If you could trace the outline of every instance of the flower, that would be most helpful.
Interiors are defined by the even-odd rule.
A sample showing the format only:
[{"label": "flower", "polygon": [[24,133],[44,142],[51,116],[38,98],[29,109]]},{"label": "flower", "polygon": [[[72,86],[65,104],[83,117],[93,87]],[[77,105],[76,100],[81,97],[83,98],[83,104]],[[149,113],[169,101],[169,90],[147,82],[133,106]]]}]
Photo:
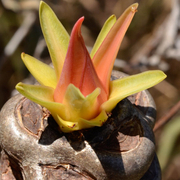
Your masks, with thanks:
[{"label": "flower", "polygon": [[113,15],[106,21],[102,29],[90,54],[87,50],[81,33],[81,27],[84,17],[81,17],[74,26],[70,37],[50,7],[45,2],[41,1],[39,14],[41,26],[47,45],[54,67],[54,68],[22,52],[22,60],[31,73],[41,85],[30,85],[19,83],[16,85],[16,89],[27,98],[45,107],[49,110],[63,132],[69,132],[95,126],[102,126],[108,117],[107,115],[116,105],[119,101],[128,96],[153,86],[163,80],[167,76],[160,70],[150,71],[116,80],[110,81],[111,72],[122,40],[129,25],[134,15],[137,10],[138,4],[136,3],[127,8],[120,18],[116,22],[116,17]]}]

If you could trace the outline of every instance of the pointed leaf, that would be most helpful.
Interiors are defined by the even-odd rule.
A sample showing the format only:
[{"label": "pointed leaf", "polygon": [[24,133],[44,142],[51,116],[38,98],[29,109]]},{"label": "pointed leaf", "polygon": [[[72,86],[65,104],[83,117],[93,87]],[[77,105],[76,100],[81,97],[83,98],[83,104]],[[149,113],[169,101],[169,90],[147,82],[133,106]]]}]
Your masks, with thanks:
[{"label": "pointed leaf", "polygon": [[93,57],[101,44],[109,32],[112,27],[116,21],[116,19],[115,15],[111,15],[113,16],[110,16],[104,24],[98,36],[98,38],[97,38],[92,50],[90,55],[92,59]]},{"label": "pointed leaf", "polygon": [[67,121],[63,119],[57,115],[54,115],[52,114],[54,118],[63,132],[67,133],[71,133],[70,132],[79,130],[89,128],[96,126],[100,127],[101,126],[102,126],[105,121],[106,121],[108,117],[105,111],[104,110],[95,118],[90,120],[86,120],[81,118],[77,119],[78,120],[74,122],[68,121]]},{"label": "pointed leaf", "polygon": [[110,93],[109,100],[102,104],[102,109],[104,109],[109,112],[115,107],[118,102],[128,96],[136,93],[149,88],[157,84],[167,77],[166,76],[163,72],[158,70],[153,70],[155,71],[148,71],[135,75],[129,76],[124,78],[111,81],[110,86]]},{"label": "pointed leaf", "polygon": [[89,120],[93,118],[99,114],[100,112],[100,105],[101,105],[99,101],[98,102],[98,97],[101,92],[100,88],[96,88],[92,93],[86,96],[83,104],[81,108],[81,117],[85,119]]},{"label": "pointed leaf", "polygon": [[35,58],[24,53],[23,54],[22,52],[21,57],[24,63],[30,72],[34,77],[41,85],[48,86],[54,88],[55,88],[57,84],[56,75],[54,69],[48,65],[40,61]]},{"label": "pointed leaf", "polygon": [[54,102],[53,97],[54,89],[46,86],[32,85],[28,85],[23,83],[19,83],[16,85],[16,89],[23,95],[32,101],[43,106],[47,108],[50,112],[60,114],[62,118],[67,118],[68,112],[67,114],[64,105],[59,103]]},{"label": "pointed leaf", "polygon": [[87,119],[91,119],[97,116],[100,112],[99,108],[100,106],[100,105],[97,100],[97,98],[100,93],[100,89],[98,88],[95,89],[92,93],[85,97],[83,95],[78,88],[77,88],[72,84],[70,84],[67,89],[63,103],[68,109],[70,116],[71,119],[76,121],[76,118],[80,118],[79,117]]},{"label": "pointed leaf", "polygon": [[80,129],[83,129],[92,127],[96,126],[100,127],[101,126],[105,123],[108,118],[108,117],[105,111],[103,109],[98,116],[93,119],[89,120],[83,119],[82,118],[80,122],[79,120],[79,125]]},{"label": "pointed leaf", "polygon": [[77,122],[73,122],[65,120],[57,114],[52,113],[52,115],[55,120],[59,126],[62,132],[67,133],[69,133],[75,130],[78,130],[77,124],[79,124]]},{"label": "pointed leaf", "polygon": [[41,1],[40,6],[39,14],[40,18],[40,22],[41,26],[49,51],[55,70],[57,77],[57,79],[59,79],[62,69],[65,58],[67,51],[69,40],[69,36],[68,34],[52,10],[45,2]]},{"label": "pointed leaf", "polygon": [[69,45],[67,54],[60,79],[54,93],[54,98],[56,102],[62,102],[67,88],[69,84],[73,84],[78,88],[80,89],[81,93],[85,96],[86,96],[91,93],[98,87],[101,89],[101,93],[98,97],[99,101],[103,102],[107,100],[107,95],[97,75],[93,65],[81,34],[81,26],[84,19],[82,16],[76,23],[72,31]]},{"label": "pointed leaf", "polygon": [[108,93],[109,89],[109,84],[111,73],[113,66],[115,60],[121,43],[124,36],[128,27],[129,27],[131,21],[137,9],[138,5],[137,3],[132,5],[128,8],[126,10],[116,22],[109,32],[99,48],[93,58],[93,63],[100,79],[105,87],[105,89]]}]

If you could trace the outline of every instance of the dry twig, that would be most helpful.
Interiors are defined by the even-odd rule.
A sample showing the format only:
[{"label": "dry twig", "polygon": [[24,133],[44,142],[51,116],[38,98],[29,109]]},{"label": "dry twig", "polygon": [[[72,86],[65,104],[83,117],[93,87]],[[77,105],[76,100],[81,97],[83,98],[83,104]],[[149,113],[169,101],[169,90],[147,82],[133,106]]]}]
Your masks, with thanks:
[{"label": "dry twig", "polygon": [[163,117],[159,119],[155,125],[154,129],[153,130],[154,132],[158,130],[159,129],[169,121],[170,121],[173,116],[178,112],[179,109],[180,111],[180,101],[172,107],[168,112],[168,113],[163,116]]}]

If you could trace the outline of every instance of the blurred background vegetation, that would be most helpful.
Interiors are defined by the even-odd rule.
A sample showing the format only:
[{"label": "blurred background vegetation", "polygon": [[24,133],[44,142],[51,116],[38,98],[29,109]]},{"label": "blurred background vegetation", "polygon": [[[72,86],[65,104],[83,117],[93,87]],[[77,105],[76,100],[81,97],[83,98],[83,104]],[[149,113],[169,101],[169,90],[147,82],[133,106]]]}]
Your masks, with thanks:
[{"label": "blurred background vegetation", "polygon": [[[139,6],[138,10],[126,35],[121,46],[115,66],[114,68],[129,74],[133,74],[152,69],[159,69],[164,71],[168,76],[166,80],[149,90],[155,100],[157,107],[157,123],[154,130],[157,144],[157,151],[160,163],[162,168],[163,180],[180,180],[180,111],[180,105],[179,101],[180,97],[180,17],[180,0],[90,0],[47,0],[46,2],[51,6],[62,23],[68,31],[70,33],[74,24],[79,17],[85,16],[85,20],[82,27],[82,33],[87,46],[92,47],[99,32],[103,24],[108,17],[114,13],[118,18],[126,8],[133,3],[138,2]],[[38,16],[39,0],[0,0],[0,109],[14,92],[14,88],[17,83],[21,81],[32,81],[27,70],[21,60],[20,53],[24,52],[33,56],[47,63],[51,62],[49,56],[41,31]],[[158,126],[169,120],[171,121],[162,126]]]}]

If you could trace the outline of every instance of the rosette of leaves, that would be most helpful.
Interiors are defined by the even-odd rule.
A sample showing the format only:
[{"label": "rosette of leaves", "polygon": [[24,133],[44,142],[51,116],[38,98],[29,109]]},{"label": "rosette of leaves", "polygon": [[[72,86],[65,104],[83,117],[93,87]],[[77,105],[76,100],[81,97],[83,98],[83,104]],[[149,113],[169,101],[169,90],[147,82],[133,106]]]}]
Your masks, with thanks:
[{"label": "rosette of leaves", "polygon": [[38,81],[40,85],[29,85],[21,83],[17,84],[16,88],[22,95],[19,94],[11,99],[5,104],[0,113],[0,145],[2,149],[1,163],[5,173],[0,172],[1,177],[7,179],[13,176],[14,178],[31,180],[38,179],[51,179],[55,180],[64,179],[94,179],[103,180],[108,179],[137,180],[141,179],[152,180],[160,180],[160,169],[155,153],[155,146],[153,133],[152,129],[155,121],[155,106],[152,98],[147,91],[141,91],[154,85],[163,80],[167,76],[161,71],[149,71],[139,74],[131,76],[127,76],[120,72],[116,72],[112,71],[114,62],[122,40],[129,25],[137,9],[138,4],[134,4],[127,8],[120,18],[116,19],[114,15],[109,18],[105,23],[90,54],[87,50],[81,34],[81,27],[84,17],[80,18],[74,26],[70,37],[49,6],[45,2],[40,2],[40,20],[42,29],[50,54],[53,64],[53,68],[22,52],[22,59],[25,64],[31,73]]},{"label": "rosette of leaves", "polygon": [[116,20],[114,15],[109,18],[105,23],[90,54],[87,51],[81,32],[81,27],[84,17],[80,18],[75,24],[70,37],[49,6],[42,1],[40,4],[40,18],[41,26],[50,54],[54,67],[53,68],[22,52],[22,59],[28,69],[41,85],[28,85],[21,83],[17,84],[16,89],[27,98],[45,107],[49,110],[63,132],[68,132],[98,126],[102,126],[104,122],[108,119],[108,115],[119,101],[130,95],[148,88],[162,81],[167,76],[161,71],[149,71],[136,75],[112,81],[110,81],[110,78],[116,56],[125,33],[137,9],[138,5],[137,3],[132,5],[124,12],[120,18]]}]

